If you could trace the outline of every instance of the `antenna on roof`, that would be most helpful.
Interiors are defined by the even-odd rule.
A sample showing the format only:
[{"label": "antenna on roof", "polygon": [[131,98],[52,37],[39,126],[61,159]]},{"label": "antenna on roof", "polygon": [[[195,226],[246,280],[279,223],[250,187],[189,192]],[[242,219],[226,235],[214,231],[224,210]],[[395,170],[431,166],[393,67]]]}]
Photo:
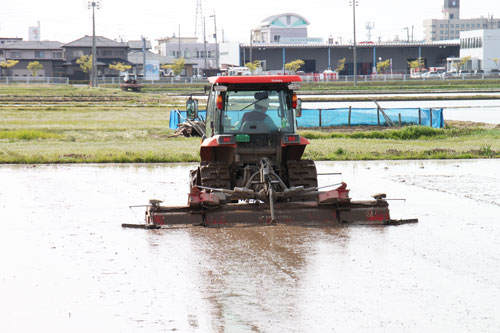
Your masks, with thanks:
[{"label": "antenna on roof", "polygon": [[203,24],[202,5],[201,0],[197,0],[196,8],[195,27],[195,37],[198,37],[198,35],[201,35],[203,30]]},{"label": "antenna on roof", "polygon": [[372,38],[371,32],[372,28],[373,30],[375,26],[375,23],[373,22],[366,22],[365,26],[367,35],[367,41],[371,41],[371,36]]}]

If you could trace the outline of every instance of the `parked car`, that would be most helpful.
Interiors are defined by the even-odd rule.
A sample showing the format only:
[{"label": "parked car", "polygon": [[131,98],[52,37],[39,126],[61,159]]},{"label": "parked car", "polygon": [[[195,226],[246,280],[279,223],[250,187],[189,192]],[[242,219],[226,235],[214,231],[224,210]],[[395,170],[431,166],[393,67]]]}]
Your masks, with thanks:
[{"label": "parked car", "polygon": [[431,71],[427,72],[423,74],[422,73],[422,78],[439,78],[441,77],[441,73],[440,73],[436,71]]},{"label": "parked car", "polygon": [[441,75],[442,78],[448,78],[457,77],[457,73],[455,72],[443,72]]},{"label": "parked car", "polygon": [[484,70],[478,69],[479,70],[475,70],[473,73],[474,76],[479,77],[483,77],[484,75]]},{"label": "parked car", "polygon": [[470,76],[472,74],[471,71],[467,70],[462,70],[459,72],[459,76],[463,77]]}]

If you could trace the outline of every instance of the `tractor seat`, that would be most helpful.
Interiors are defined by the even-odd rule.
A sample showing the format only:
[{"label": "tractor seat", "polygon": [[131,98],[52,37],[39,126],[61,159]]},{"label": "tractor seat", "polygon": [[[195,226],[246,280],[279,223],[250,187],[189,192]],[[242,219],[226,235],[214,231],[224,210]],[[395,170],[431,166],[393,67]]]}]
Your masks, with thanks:
[{"label": "tractor seat", "polygon": [[269,133],[269,129],[266,124],[262,121],[246,121],[244,122],[243,122],[240,128],[239,132],[246,133]]}]

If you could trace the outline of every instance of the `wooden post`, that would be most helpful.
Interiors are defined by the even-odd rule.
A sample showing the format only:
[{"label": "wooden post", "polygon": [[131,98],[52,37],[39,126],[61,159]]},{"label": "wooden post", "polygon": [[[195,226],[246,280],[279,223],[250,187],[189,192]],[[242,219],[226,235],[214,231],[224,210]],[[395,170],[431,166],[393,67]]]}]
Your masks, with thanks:
[{"label": "wooden post", "polygon": [[350,128],[351,124],[351,116],[352,108],[350,105],[348,115],[348,125]]},{"label": "wooden post", "polygon": [[430,117],[429,115],[430,123],[430,127],[432,128],[433,127],[432,122],[433,118],[432,120],[432,108],[430,108],[430,113],[429,111]]},{"label": "wooden post", "polygon": [[377,118],[378,126],[380,126],[380,109],[377,105]]},{"label": "wooden post", "polygon": [[322,128],[322,111],[323,110],[319,109],[319,128]]},{"label": "wooden post", "polygon": [[418,117],[419,121],[418,119],[418,125],[421,125],[421,108],[418,108]]},{"label": "wooden post", "polygon": [[403,126],[402,125],[402,122],[401,113],[397,114],[399,115],[399,127]]}]

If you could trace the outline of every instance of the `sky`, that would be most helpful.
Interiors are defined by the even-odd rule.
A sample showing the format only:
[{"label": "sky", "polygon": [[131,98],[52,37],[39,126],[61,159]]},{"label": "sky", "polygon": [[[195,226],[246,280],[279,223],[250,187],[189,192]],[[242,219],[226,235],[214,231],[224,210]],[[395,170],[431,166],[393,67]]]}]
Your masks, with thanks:
[{"label": "sky", "polygon": [[[207,36],[214,33],[214,19],[208,16],[216,15],[219,42],[224,31],[224,40],[235,42],[249,42],[250,30],[256,28],[263,19],[276,14],[285,13],[294,13],[304,16],[310,23],[308,30],[309,37],[332,38],[344,42],[352,40],[353,30],[353,13],[349,0],[292,0],[280,1],[258,0],[247,1],[231,0],[202,0],[202,10],[206,20],[206,30]],[[194,36],[197,0],[165,0],[161,1],[145,0],[101,0],[101,8],[96,13],[96,34],[117,40],[137,40],[144,36],[155,44],[156,39],[178,34],[179,28],[181,36]],[[19,0],[4,2],[0,7],[0,37],[19,37],[28,40],[28,26],[36,26],[40,20],[42,40],[49,40],[67,43],[92,33],[92,16],[86,0]],[[358,0],[356,11],[356,28],[358,41],[368,40],[365,27],[367,22],[375,22],[371,40],[376,41],[381,37],[382,41],[393,40],[397,34],[403,40],[407,38],[407,26],[411,34],[413,28],[415,40],[423,40],[423,19],[442,18],[443,0],[421,0],[417,1],[401,0]],[[500,0],[461,0],[461,18],[473,18],[492,15],[500,18]]]}]

